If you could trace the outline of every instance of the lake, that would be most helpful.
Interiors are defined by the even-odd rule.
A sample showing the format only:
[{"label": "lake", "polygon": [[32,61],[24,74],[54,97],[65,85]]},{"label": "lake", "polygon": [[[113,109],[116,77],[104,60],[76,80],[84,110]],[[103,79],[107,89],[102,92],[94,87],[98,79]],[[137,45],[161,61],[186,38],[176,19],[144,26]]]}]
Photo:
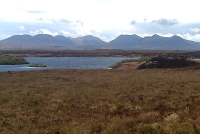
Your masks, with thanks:
[{"label": "lake", "polygon": [[125,58],[107,57],[24,57],[26,61],[27,61],[31,64],[43,64],[47,66],[48,67],[43,68],[29,67],[28,68],[29,64],[19,65],[0,65],[0,72],[13,71],[18,71],[33,70],[37,70],[52,69],[65,68],[84,69],[105,69],[110,66],[116,64],[116,63],[126,59],[139,59],[137,58]]}]

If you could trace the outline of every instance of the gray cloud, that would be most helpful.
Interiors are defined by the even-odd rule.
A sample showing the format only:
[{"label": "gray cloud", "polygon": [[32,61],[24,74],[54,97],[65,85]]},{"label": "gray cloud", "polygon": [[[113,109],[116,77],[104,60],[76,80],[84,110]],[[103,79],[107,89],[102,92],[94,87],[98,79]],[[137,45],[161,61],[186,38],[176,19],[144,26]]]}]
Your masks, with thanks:
[{"label": "gray cloud", "polygon": [[162,18],[160,19],[151,21],[153,22],[151,23],[155,23],[159,25],[167,27],[175,25],[179,23],[177,19],[166,19]]},{"label": "gray cloud", "polygon": [[133,25],[135,25],[137,23],[136,20],[134,20],[130,23]]}]

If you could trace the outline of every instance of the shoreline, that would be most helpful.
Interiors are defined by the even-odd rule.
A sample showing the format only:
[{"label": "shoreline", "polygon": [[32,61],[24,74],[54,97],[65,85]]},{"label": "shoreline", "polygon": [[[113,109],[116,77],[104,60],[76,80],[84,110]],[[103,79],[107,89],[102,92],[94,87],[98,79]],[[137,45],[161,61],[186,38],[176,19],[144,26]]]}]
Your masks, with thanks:
[{"label": "shoreline", "polygon": [[168,50],[129,50],[111,49],[99,49],[95,50],[0,50],[0,54],[13,56],[30,57],[151,57],[157,55],[179,56],[181,56],[179,55],[189,57],[194,56],[192,57],[198,56],[196,57],[200,58],[200,51],[190,51]]}]

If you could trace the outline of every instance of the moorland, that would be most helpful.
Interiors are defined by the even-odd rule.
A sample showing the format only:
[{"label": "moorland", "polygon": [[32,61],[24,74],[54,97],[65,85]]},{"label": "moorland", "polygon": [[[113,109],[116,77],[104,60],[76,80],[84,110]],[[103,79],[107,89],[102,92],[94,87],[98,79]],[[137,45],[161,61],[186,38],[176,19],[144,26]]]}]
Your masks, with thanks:
[{"label": "moorland", "polygon": [[62,133],[73,134],[85,133],[121,134],[171,134],[200,134],[200,128],[200,72],[199,68],[188,68],[164,69],[146,69],[142,70],[126,69],[98,70],[77,70],[71,69],[49,70],[33,71],[11,72],[6,72],[0,73],[0,133],[7,133],[11,134],[24,133],[51,133],[58,134]]},{"label": "moorland", "polygon": [[[189,58],[199,58],[199,52],[191,51],[153,51],[111,50],[89,50],[81,51],[77,50],[71,51],[37,51],[33,50],[21,51],[2,51],[1,49],[0,54],[14,56],[50,56],[57,57],[64,56],[68,57],[73,56],[83,57],[92,56],[137,57],[144,57],[137,62],[143,63],[150,60],[149,57],[153,57],[160,55],[167,57],[180,59],[181,63],[186,63],[191,67],[181,67],[176,64],[176,68],[170,66],[170,68],[142,69],[130,68],[126,69],[118,67],[110,70],[103,69],[89,70],[61,69],[33,71],[27,71],[15,72],[9,71],[0,73],[0,133],[7,134],[30,133],[75,134],[83,133],[90,134],[154,134],[200,134],[200,128],[200,65],[198,64],[192,64],[195,62],[182,61],[182,59]],[[120,63],[125,63],[128,61],[124,61]]]}]

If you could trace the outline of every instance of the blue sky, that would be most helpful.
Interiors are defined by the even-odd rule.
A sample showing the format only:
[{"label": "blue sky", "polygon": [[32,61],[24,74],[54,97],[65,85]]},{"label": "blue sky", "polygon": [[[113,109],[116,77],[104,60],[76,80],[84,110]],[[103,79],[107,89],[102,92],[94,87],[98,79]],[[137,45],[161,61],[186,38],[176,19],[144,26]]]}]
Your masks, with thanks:
[{"label": "blue sky", "polygon": [[109,41],[122,34],[136,34],[142,37],[156,34],[167,37],[177,35],[183,38],[195,41],[200,42],[200,18],[199,14],[200,10],[198,0],[122,0],[0,0],[0,40],[7,38],[13,35],[31,34],[29,35],[43,34],[60,35],[69,36],[74,38],[87,35],[93,35],[105,41]]}]

